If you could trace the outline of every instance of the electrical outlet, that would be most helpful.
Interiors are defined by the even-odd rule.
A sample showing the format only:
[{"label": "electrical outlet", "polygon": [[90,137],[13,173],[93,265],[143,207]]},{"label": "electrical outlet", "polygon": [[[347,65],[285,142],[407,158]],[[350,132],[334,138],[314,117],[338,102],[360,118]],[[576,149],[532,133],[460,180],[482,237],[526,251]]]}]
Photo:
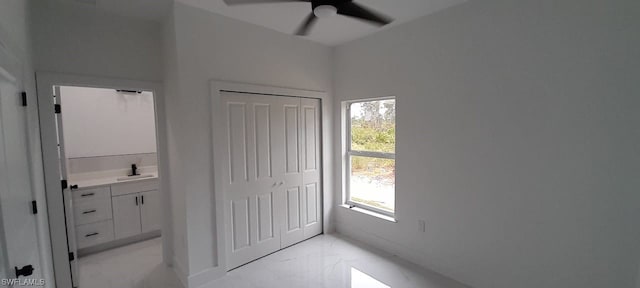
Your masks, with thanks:
[{"label": "electrical outlet", "polygon": [[418,227],[419,231],[424,233],[426,230],[426,222],[423,220],[418,220]]}]

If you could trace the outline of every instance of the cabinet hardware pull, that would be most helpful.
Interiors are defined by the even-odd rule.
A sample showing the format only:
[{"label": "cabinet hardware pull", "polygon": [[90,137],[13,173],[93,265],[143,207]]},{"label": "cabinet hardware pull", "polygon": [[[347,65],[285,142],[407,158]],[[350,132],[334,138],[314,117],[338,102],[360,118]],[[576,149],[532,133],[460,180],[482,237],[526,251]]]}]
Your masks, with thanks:
[{"label": "cabinet hardware pull", "polygon": [[93,209],[93,210],[84,211],[82,214],[87,214],[94,213],[98,210]]},{"label": "cabinet hardware pull", "polygon": [[93,232],[95,233],[90,233],[85,235],[85,237],[89,237],[99,235],[99,233],[97,232]]},{"label": "cabinet hardware pull", "polygon": [[138,198],[136,195],[135,200],[135,205],[138,206]]},{"label": "cabinet hardware pull", "polygon": [[93,196],[96,194],[94,193],[84,193],[80,195],[82,196],[80,197],[84,197]]},{"label": "cabinet hardware pull", "polygon": [[144,205],[144,195],[142,195],[141,198],[141,204]]}]

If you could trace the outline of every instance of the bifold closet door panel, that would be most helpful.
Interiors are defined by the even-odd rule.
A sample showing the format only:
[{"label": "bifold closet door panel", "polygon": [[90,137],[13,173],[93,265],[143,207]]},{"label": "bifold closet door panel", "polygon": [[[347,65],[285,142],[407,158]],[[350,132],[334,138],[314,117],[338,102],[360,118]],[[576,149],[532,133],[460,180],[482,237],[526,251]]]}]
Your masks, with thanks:
[{"label": "bifold closet door panel", "polygon": [[304,240],[304,223],[302,217],[305,213],[304,208],[304,194],[302,178],[302,138],[301,103],[300,98],[292,97],[277,97],[281,103],[280,107],[283,117],[282,122],[276,123],[284,132],[282,139],[276,140],[279,144],[281,140],[283,145],[279,146],[283,154],[282,160],[284,163],[282,174],[283,180],[282,191],[283,201],[279,203],[283,204],[284,218],[281,222],[281,238],[282,248],[286,247]]},{"label": "bifold closet door panel", "polygon": [[304,238],[306,239],[322,233],[322,188],[321,173],[322,169],[321,152],[321,126],[320,99],[315,99],[301,98],[301,128],[302,143],[301,147],[302,161],[302,203],[304,212],[301,216],[301,220],[304,232]]},{"label": "bifold closet door panel", "polygon": [[278,250],[280,246],[280,236],[277,224],[276,193],[278,186],[273,172],[274,146],[272,142],[273,132],[271,128],[272,118],[276,113],[274,105],[270,98],[258,97],[249,94],[225,92],[222,97],[225,112],[227,140],[226,155],[227,168],[223,172],[225,179],[224,187],[225,191],[225,203],[228,262],[228,269],[232,269],[253,260]]}]

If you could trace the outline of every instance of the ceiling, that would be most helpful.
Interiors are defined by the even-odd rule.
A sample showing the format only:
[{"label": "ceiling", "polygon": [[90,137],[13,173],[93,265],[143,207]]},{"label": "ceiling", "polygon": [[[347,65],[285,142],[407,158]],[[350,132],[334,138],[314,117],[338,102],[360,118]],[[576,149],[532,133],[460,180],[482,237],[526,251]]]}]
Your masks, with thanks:
[{"label": "ceiling", "polygon": [[[355,0],[355,2],[394,18],[394,22],[381,28],[355,19],[339,15],[326,19],[319,19],[313,27],[310,33],[306,38],[329,46],[334,46],[404,23],[419,17],[465,2],[467,0]],[[310,3],[277,3],[242,5],[230,7],[221,0],[175,0],[176,1],[200,8],[219,14],[265,27],[288,34],[292,34],[308,14],[312,12]],[[139,18],[147,20],[161,20],[168,13],[174,0],[57,0],[58,1],[90,6],[124,16]]]},{"label": "ceiling", "polygon": [[108,11],[108,12],[123,16],[149,20],[159,21],[165,17],[170,10],[173,0],[57,0],[57,1],[90,7],[94,7],[100,10]]},{"label": "ceiling", "polygon": [[[328,19],[319,19],[312,29],[310,34],[305,37],[313,41],[332,46],[344,43],[411,20],[452,6],[467,1],[465,0],[354,0],[359,3],[394,18],[394,22],[382,28],[357,20],[338,15]],[[278,3],[243,5],[229,7],[221,0],[177,0],[177,1],[230,17],[276,30],[288,34],[292,34],[302,21],[311,11],[310,3]],[[135,1],[133,0],[107,0],[111,1]],[[156,0],[143,0],[147,2]]]}]

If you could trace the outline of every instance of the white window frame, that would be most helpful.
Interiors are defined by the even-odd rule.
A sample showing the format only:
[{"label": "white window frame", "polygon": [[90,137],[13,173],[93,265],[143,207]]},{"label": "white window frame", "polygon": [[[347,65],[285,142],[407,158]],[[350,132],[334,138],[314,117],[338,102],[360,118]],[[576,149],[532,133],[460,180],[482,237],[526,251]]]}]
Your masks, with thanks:
[{"label": "white window frame", "polygon": [[[362,209],[367,210],[390,217],[395,219],[395,200],[394,203],[394,211],[392,212],[365,204],[356,202],[350,200],[350,198],[351,156],[359,156],[377,158],[392,159],[395,161],[396,158],[395,153],[352,150],[351,117],[351,108],[352,104],[376,101],[393,100],[397,103],[396,97],[391,96],[389,97],[384,97],[364,99],[349,101],[345,101],[345,113],[343,114],[345,118],[345,130],[346,134],[344,138],[345,144],[344,146],[345,150],[343,161],[345,169],[344,178],[345,204],[352,208],[356,207]],[[394,184],[394,200],[396,197],[396,190]],[[396,124],[396,135],[397,133],[397,122]]]}]

